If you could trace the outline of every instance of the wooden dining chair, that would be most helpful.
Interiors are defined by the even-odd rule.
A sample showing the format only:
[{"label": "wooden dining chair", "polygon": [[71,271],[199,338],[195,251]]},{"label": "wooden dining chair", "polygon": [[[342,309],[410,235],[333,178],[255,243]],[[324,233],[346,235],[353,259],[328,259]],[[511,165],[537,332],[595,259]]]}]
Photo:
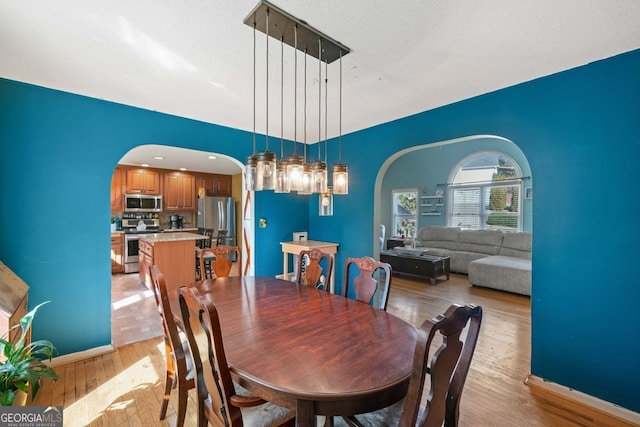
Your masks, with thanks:
[{"label": "wooden dining chair", "polygon": [[232,256],[235,253],[237,259],[240,260],[240,250],[238,246],[232,246],[220,245],[211,249],[215,256],[215,257],[210,264],[214,275],[218,277],[229,277],[233,265]]},{"label": "wooden dining chair", "polygon": [[160,414],[160,421],[165,419],[172,389],[177,387],[178,393],[177,426],[183,426],[187,407],[188,390],[195,388],[195,378],[192,360],[187,341],[182,339],[171,311],[165,280],[158,266],[149,266],[152,283],[153,291],[162,323],[164,334],[166,368],[165,379],[165,389]]},{"label": "wooden dining chair", "polygon": [[[444,313],[423,323],[418,333],[408,391],[405,399],[391,406],[374,412],[336,420],[334,426],[374,426],[391,425],[428,427],[437,426],[454,427],[458,425],[460,399],[477,342],[482,320],[482,307],[470,304],[463,306],[455,304],[450,306]],[[431,353],[430,348],[437,336],[436,344],[441,341],[441,345]],[[426,405],[423,409],[420,405],[426,391]],[[425,390],[425,379],[429,376],[428,386],[429,390]],[[466,328],[466,337],[463,342],[462,335]]]},{"label": "wooden dining chair", "polygon": [[216,246],[224,245],[226,244],[227,232],[226,230],[219,230],[216,239]]},{"label": "wooden dining chair", "polygon": [[267,426],[294,425],[295,414],[290,410],[251,395],[248,391],[233,383],[226,358],[218,314],[214,303],[201,295],[197,289],[182,286],[178,289],[180,308],[196,371],[198,398],[198,426],[205,427],[210,423],[214,426],[257,426]]},{"label": "wooden dining chair", "polygon": [[217,276],[213,267],[213,263],[214,263],[216,259],[216,255],[213,248],[207,247],[209,248],[204,248],[199,251],[198,258],[199,267],[198,269],[199,273],[198,280],[215,279]]},{"label": "wooden dining chair", "polygon": [[[198,234],[207,236],[209,239],[204,239],[196,240],[196,280],[204,280],[201,276],[200,263],[200,254],[203,249],[212,247],[212,241],[214,232],[214,228],[198,228]],[[209,263],[213,260],[210,257],[205,260]]]},{"label": "wooden dining chair", "polygon": [[333,267],[333,259],[332,255],[321,251],[317,249],[303,250],[298,254],[298,259],[296,275],[296,284],[313,287],[330,292],[330,280]]},{"label": "wooden dining chair", "polygon": [[[342,296],[349,297],[352,293],[357,300],[371,305],[378,288],[380,287],[379,300],[374,306],[386,311],[392,276],[391,271],[391,266],[387,263],[377,261],[370,257],[354,258],[349,257],[345,262],[343,286],[342,287]],[[384,275],[380,279],[380,284],[374,276],[379,273]]]}]

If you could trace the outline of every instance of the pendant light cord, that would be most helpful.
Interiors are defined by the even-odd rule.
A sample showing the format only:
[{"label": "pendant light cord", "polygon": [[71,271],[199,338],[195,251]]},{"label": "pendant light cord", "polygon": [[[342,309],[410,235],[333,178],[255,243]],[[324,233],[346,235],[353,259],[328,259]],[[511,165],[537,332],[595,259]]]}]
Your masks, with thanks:
[{"label": "pendant light cord", "polygon": [[318,39],[318,59],[319,69],[318,86],[319,86],[318,109],[318,162],[322,161],[321,160],[321,101],[321,95],[322,91],[321,90],[322,86],[321,82],[322,82],[321,78],[322,64],[321,58],[322,54],[322,43],[321,39]]},{"label": "pendant light cord", "polygon": [[327,155],[328,135],[327,137],[328,131],[328,66],[326,58],[325,61],[325,153],[324,160],[327,164]]},{"label": "pendant light cord", "polygon": [[340,50],[339,64],[340,68],[339,89],[339,162],[337,163],[342,164],[342,50]]},{"label": "pendant light cord", "polygon": [[283,136],[284,130],[283,106],[284,102],[284,88],[283,90],[284,82],[284,37],[281,37],[281,132],[280,147],[281,151],[280,155],[282,160],[284,160],[284,140]]},{"label": "pendant light cord", "polygon": [[297,23],[294,27],[294,139],[293,143],[294,147],[294,158],[297,154],[297,54],[298,50],[297,41]]},{"label": "pendant light cord", "polygon": [[307,74],[307,51],[305,48],[304,65],[304,73],[305,77],[304,82],[304,118],[303,122],[304,134],[303,143],[304,155],[303,153],[304,158],[303,163],[307,163],[306,149],[307,149],[306,145],[307,137],[306,133],[307,111],[307,90],[306,86]]},{"label": "pendant light cord", "polygon": [[254,21],[253,44],[253,155],[257,154],[256,153],[256,24]]},{"label": "pendant light cord", "polygon": [[265,130],[266,152],[270,151],[269,150],[269,101],[269,8],[266,11],[266,123]]}]

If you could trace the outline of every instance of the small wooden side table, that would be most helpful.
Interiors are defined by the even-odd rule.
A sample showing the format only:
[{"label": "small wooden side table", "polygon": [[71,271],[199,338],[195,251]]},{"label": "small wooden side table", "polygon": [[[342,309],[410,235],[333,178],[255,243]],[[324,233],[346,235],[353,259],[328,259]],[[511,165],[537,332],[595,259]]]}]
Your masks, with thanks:
[{"label": "small wooden side table", "polygon": [[386,250],[389,250],[394,248],[395,247],[404,247],[404,239],[398,238],[388,238],[386,242]]},{"label": "small wooden side table", "polygon": [[288,254],[299,255],[300,251],[307,250],[317,249],[319,250],[332,255],[334,267],[331,272],[330,282],[331,292],[335,294],[335,254],[337,253],[338,243],[325,242],[309,240],[301,240],[299,241],[281,242],[283,254],[283,274],[277,277],[286,280],[291,280],[293,273],[289,271],[288,258]]}]

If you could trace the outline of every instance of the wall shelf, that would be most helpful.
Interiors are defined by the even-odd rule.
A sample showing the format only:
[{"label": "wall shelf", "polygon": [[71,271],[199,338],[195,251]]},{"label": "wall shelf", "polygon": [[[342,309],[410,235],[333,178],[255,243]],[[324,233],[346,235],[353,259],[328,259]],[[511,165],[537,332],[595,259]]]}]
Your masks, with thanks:
[{"label": "wall shelf", "polygon": [[425,203],[427,204],[420,204],[421,207],[430,207],[434,205],[430,203]]}]

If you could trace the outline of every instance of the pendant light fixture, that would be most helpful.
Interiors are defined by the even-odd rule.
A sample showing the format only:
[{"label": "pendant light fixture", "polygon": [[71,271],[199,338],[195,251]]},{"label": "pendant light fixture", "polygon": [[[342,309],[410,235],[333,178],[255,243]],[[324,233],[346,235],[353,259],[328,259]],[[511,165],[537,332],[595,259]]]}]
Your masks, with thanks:
[{"label": "pendant light fixture", "polygon": [[340,67],[339,90],[339,157],[338,164],[333,165],[333,177],[332,181],[333,185],[333,194],[340,195],[344,195],[348,194],[348,166],[342,163],[342,129],[341,125],[342,115],[342,51],[341,49],[339,61]]},{"label": "pendant light fixture", "polygon": [[333,216],[333,192],[331,188],[328,188],[327,191],[319,195],[319,216]]},{"label": "pendant light fixture", "polygon": [[269,151],[269,9],[266,10],[266,67],[266,109],[265,113],[266,117],[265,134],[265,151],[257,154],[257,167],[256,190],[275,190],[275,179],[276,157],[275,153]]},{"label": "pendant light fixture", "polygon": [[280,113],[281,121],[280,125],[281,127],[280,150],[280,159],[276,164],[275,193],[290,193],[290,185],[288,177],[288,164],[284,156],[284,106],[284,41],[281,37],[281,95],[280,99],[281,103],[281,109]]},{"label": "pendant light fixture", "polygon": [[293,153],[294,154],[287,159],[287,173],[290,191],[301,191],[303,188],[302,182],[303,168],[303,161],[301,157],[296,154],[297,140],[297,73],[298,42],[297,33],[298,28],[297,24],[293,26],[294,32],[294,132]]},{"label": "pendant light fixture", "polygon": [[[318,47],[317,57],[321,75],[321,62],[331,63],[351,51],[347,47],[316,30],[304,21],[293,16],[265,0],[260,0],[258,4],[244,20],[245,24],[253,26],[254,33],[253,120],[253,153],[246,160],[246,188],[253,191],[272,190],[279,192],[296,191],[300,194],[323,193],[328,189],[326,154],[326,140],[325,144],[325,158],[322,162],[319,145],[318,158],[313,168],[307,163],[306,142],[306,82],[307,78],[306,55],[316,56],[314,46]],[[284,160],[284,138],[283,129],[281,133],[280,162],[274,153],[269,150],[269,36],[281,40],[281,57],[283,65],[284,44],[294,47],[295,61],[294,102],[294,154]],[[266,110],[265,151],[256,153],[256,30],[266,33]],[[305,127],[304,154],[302,158],[296,154],[297,139],[297,64],[298,51],[304,52],[305,60]],[[339,164],[333,167],[335,180],[337,170],[346,172],[346,165]],[[281,89],[281,128],[283,128],[283,96],[285,90]],[[319,123],[321,120],[322,111],[319,111]],[[281,87],[284,79],[282,71]],[[318,91],[321,95],[321,86]]]}]

